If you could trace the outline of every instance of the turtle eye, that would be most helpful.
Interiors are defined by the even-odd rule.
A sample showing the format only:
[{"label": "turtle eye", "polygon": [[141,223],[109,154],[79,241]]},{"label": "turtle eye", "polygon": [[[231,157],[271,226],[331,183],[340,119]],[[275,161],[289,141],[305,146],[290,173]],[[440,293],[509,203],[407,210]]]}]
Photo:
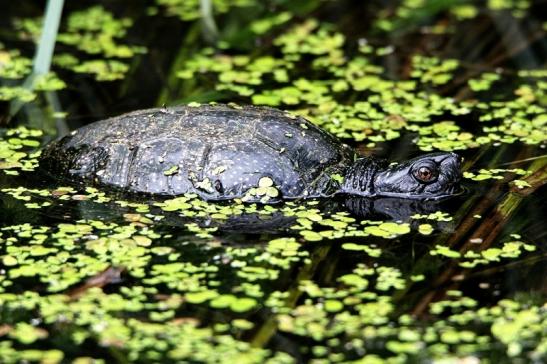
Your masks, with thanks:
[{"label": "turtle eye", "polygon": [[431,182],[437,177],[436,169],[433,168],[429,166],[426,166],[422,165],[417,168],[414,173],[415,178],[419,181],[422,182],[426,183]]}]

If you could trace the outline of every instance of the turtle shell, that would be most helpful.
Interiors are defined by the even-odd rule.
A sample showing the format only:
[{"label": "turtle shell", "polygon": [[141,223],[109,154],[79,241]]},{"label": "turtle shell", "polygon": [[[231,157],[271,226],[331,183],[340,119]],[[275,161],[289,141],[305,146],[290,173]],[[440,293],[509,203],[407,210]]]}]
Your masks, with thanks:
[{"label": "turtle shell", "polygon": [[196,193],[208,200],[243,198],[250,200],[275,200],[329,195],[337,190],[339,184],[333,180],[332,175],[343,174],[355,157],[354,151],[331,135],[304,119],[279,110],[263,107],[216,105],[204,105],[141,110],[89,124],[49,144],[42,153],[40,165],[56,176],[121,189],[125,191],[158,195],[178,195],[186,193]]}]

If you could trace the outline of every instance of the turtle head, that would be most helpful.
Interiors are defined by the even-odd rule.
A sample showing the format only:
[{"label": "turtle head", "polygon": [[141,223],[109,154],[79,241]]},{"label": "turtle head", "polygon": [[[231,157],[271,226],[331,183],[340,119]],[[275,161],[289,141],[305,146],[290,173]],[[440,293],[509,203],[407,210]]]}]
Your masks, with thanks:
[{"label": "turtle head", "polygon": [[[447,197],[459,193],[461,174],[460,163],[461,159],[456,153],[431,153],[397,164],[387,166],[372,162],[366,159],[357,160],[350,170],[345,181],[343,191],[350,194],[366,196],[383,196],[416,199],[437,199]],[[356,184],[355,181],[362,181]]]},{"label": "turtle head", "polygon": [[450,196],[460,192],[460,184],[461,174],[460,163],[461,159],[456,153],[432,153],[412,159],[402,163],[387,167],[386,169],[379,171],[375,174],[373,185],[375,195],[399,197],[403,198],[424,199],[436,199]]}]

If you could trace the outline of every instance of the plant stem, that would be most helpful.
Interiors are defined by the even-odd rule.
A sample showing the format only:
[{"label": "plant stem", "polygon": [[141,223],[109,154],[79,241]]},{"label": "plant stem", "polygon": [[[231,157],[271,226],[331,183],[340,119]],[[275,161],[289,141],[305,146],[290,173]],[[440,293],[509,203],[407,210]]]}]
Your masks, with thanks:
[{"label": "plant stem", "polygon": [[57,34],[58,30],[63,7],[64,0],[49,0],[46,9],[46,13],[41,35],[34,58],[33,71],[33,75],[38,75],[48,73],[50,68]]},{"label": "plant stem", "polygon": [[218,31],[213,15],[213,5],[212,0],[200,0],[201,19],[203,26],[203,32],[204,36],[208,42],[213,43],[217,40],[218,36]]}]

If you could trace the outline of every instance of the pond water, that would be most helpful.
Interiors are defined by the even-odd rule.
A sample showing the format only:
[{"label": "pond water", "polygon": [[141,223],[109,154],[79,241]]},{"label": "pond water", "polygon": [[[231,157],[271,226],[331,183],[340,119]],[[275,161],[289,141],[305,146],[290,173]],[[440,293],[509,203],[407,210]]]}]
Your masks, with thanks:
[{"label": "pond water", "polygon": [[[546,253],[547,109],[547,10],[545,1],[511,0],[465,1],[406,0],[400,1],[234,0],[209,1],[190,0],[66,2],[50,73],[30,79],[34,49],[42,28],[43,3],[4,3],[0,30],[0,362],[87,363],[165,362],[318,363],[337,362],[542,363],[547,359]],[[283,204],[207,203],[192,195],[155,200],[49,179],[35,170],[42,145],[88,123],[137,109],[207,102],[267,105],[302,115],[357,149],[360,154],[397,162],[431,151],[454,151],[463,156],[465,193],[440,203],[390,200],[299,200]]]}]

